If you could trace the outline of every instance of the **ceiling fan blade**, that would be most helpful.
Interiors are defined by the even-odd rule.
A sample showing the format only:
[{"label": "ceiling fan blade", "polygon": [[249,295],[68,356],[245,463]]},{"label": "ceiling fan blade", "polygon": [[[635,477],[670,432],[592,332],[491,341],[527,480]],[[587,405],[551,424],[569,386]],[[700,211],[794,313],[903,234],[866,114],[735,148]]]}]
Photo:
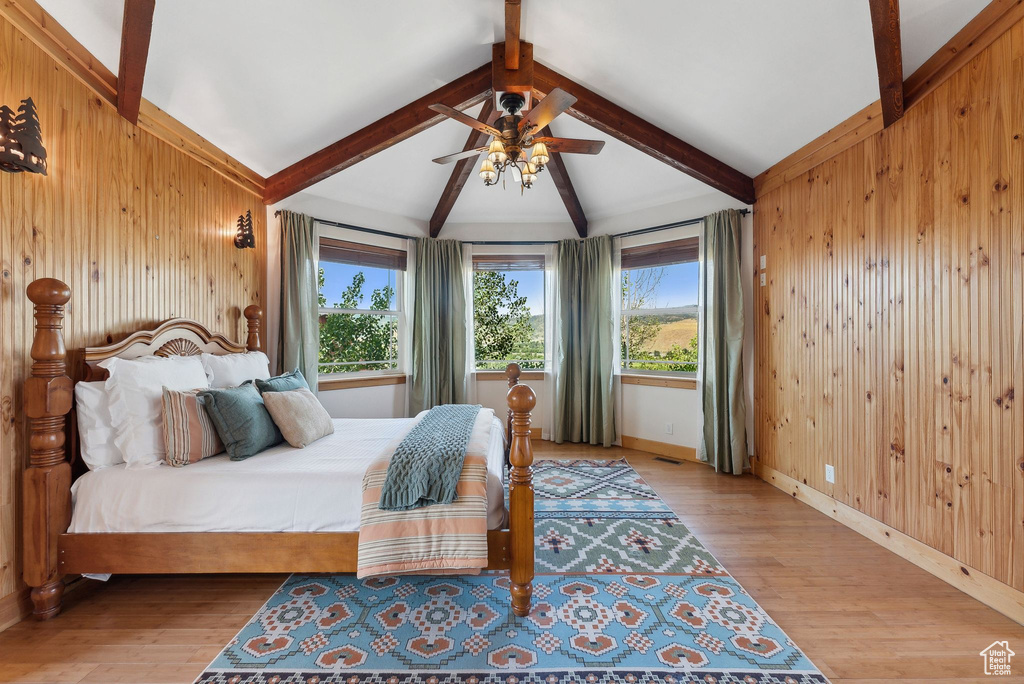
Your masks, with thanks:
[{"label": "ceiling fan blade", "polygon": [[440,104],[429,105],[430,109],[438,113],[442,114],[482,132],[492,136],[501,137],[501,132],[489,125],[446,105]]},{"label": "ceiling fan blade", "polygon": [[525,131],[529,127],[538,130],[545,127],[557,116],[571,107],[577,101],[576,97],[559,88],[555,88],[532,108],[519,123],[520,130]]},{"label": "ceiling fan blade", "polygon": [[479,147],[470,150],[452,154],[433,159],[432,162],[439,164],[446,164],[476,156],[483,152],[487,151],[489,147]]},{"label": "ceiling fan blade", "polygon": [[591,140],[575,139],[552,137],[536,137],[532,139],[534,143],[542,142],[548,147],[549,151],[561,153],[590,154],[598,154],[603,148],[606,142]]}]

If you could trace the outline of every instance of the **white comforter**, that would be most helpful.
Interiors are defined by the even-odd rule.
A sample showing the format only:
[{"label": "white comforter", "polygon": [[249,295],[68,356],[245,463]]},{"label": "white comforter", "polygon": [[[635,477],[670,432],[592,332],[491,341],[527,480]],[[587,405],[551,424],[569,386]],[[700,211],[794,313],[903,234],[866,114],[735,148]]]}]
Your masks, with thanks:
[{"label": "white comforter", "polygon": [[[123,464],[87,473],[74,482],[71,533],[159,532],[255,532],[278,531],[313,532],[327,531],[346,532],[359,530],[362,476],[368,465],[397,437],[409,429],[414,419],[335,419],[335,433],[301,450],[282,444],[243,461],[231,461],[223,454],[178,469],[165,465],[143,470],[127,470]],[[494,418],[488,450],[488,529],[501,529],[505,519],[503,475],[504,428],[499,418]]]}]

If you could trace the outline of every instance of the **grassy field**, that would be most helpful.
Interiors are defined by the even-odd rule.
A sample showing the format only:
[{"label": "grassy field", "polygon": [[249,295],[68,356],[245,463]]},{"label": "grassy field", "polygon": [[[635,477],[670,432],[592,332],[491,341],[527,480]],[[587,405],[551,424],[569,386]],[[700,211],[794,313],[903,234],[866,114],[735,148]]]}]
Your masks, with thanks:
[{"label": "grassy field", "polygon": [[694,318],[687,318],[662,325],[656,337],[648,347],[648,351],[668,351],[674,344],[685,348],[698,331],[698,321]]},{"label": "grassy field", "polygon": [[[698,331],[698,323],[696,317],[678,320],[663,324],[655,338],[649,346],[648,351],[668,351],[674,344],[685,348]],[[531,317],[532,340],[544,342],[543,316],[536,315]]]}]

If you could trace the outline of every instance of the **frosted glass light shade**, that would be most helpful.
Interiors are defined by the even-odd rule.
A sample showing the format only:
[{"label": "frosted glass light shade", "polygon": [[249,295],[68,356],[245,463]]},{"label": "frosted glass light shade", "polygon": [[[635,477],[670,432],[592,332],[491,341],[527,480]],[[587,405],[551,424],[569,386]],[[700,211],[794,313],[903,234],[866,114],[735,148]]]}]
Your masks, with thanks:
[{"label": "frosted glass light shade", "polygon": [[531,162],[539,166],[545,165],[549,160],[549,153],[546,145],[542,142],[538,142],[533,145],[531,157]]},{"label": "frosted glass light shade", "polygon": [[489,183],[494,181],[497,176],[494,165],[492,163],[489,159],[485,159],[482,163],[479,173],[480,178]]},{"label": "frosted glass light shade", "polygon": [[530,185],[537,179],[537,166],[531,162],[527,162],[524,166],[522,173],[523,184]]},{"label": "frosted glass light shade", "polygon": [[489,147],[487,160],[495,164],[499,164],[504,163],[507,159],[507,155],[503,143],[499,140],[495,138],[491,142]]}]

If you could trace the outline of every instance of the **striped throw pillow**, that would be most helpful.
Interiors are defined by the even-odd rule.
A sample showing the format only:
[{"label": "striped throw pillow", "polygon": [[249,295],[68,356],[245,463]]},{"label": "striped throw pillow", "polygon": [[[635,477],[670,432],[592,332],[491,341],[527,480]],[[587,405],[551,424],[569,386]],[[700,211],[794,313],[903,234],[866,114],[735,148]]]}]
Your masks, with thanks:
[{"label": "striped throw pillow", "polygon": [[201,389],[177,391],[164,387],[162,396],[164,441],[166,450],[165,461],[172,466],[179,467],[195,463],[202,459],[223,452],[224,447],[209,417],[198,396]]}]

